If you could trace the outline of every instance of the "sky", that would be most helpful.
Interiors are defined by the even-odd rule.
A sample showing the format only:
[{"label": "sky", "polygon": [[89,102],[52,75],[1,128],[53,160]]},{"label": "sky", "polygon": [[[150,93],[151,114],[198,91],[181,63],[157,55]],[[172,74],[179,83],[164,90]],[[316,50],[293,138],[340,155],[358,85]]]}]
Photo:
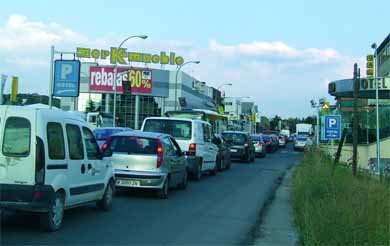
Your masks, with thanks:
[{"label": "sky", "polygon": [[[55,44],[56,50],[73,51],[80,46],[107,49],[112,46],[118,46],[123,39],[131,35],[149,35],[147,40],[130,40],[124,45],[129,51],[146,52],[173,51],[187,60],[201,60],[200,65],[188,65],[183,70],[198,79],[216,87],[225,83],[232,83],[232,86],[223,86],[226,96],[249,97],[246,101],[253,101],[258,105],[261,114],[269,117],[277,115],[284,117],[304,117],[315,113],[310,106],[310,100],[325,97],[332,99],[327,92],[327,84],[333,80],[352,77],[354,62],[359,63],[363,75],[365,70],[365,56],[373,51],[369,48],[373,42],[380,44],[390,32],[386,27],[390,4],[388,0],[367,1],[351,0],[303,1],[305,0],[285,1],[242,0],[238,1],[214,0],[182,1],[178,0],[120,1],[21,1],[2,1],[0,9],[0,73],[19,76],[19,87],[21,92],[34,92],[47,94],[49,90],[49,74],[50,46]],[[9,79],[5,91],[10,89]],[[171,66],[166,68],[172,70],[177,68]]]}]

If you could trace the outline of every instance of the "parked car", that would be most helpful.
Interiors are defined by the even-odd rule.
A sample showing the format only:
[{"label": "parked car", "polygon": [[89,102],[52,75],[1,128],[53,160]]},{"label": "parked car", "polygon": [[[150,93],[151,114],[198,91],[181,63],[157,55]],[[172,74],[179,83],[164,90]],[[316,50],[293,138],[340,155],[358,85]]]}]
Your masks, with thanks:
[{"label": "parked car", "polygon": [[306,143],[308,136],[306,135],[297,135],[297,136],[294,142],[294,150],[297,151],[299,150],[302,151],[305,149]]},{"label": "parked car", "polygon": [[48,231],[55,231],[59,229],[62,223],[65,209],[83,205],[90,202],[97,202],[97,206],[104,210],[110,210],[112,202],[112,195],[115,187],[113,169],[103,156],[91,130],[83,119],[74,114],[59,110],[46,107],[14,106],[0,106],[0,134],[3,138],[0,143],[0,164],[0,208],[26,211],[40,213],[42,223]]},{"label": "parked car", "polygon": [[233,158],[237,158],[245,161],[249,163],[250,162],[254,162],[255,158],[255,149],[249,134],[247,132],[237,131],[226,131],[222,133],[223,137],[230,146],[231,156]]},{"label": "parked car", "polygon": [[256,134],[258,135],[251,135],[251,137],[253,144],[255,148],[255,152],[256,156],[265,157],[267,152],[266,147],[266,145],[261,134]]},{"label": "parked car", "polygon": [[278,150],[279,148],[279,139],[277,135],[275,134],[271,134],[270,137],[271,135],[271,139],[273,146],[273,150],[274,152]]},{"label": "parked car", "polygon": [[221,171],[225,169],[230,169],[231,167],[231,157],[230,148],[221,135],[217,134],[215,134],[212,142],[218,147],[217,163],[218,171]]},{"label": "parked car", "polygon": [[286,137],[282,135],[279,135],[278,138],[278,146],[280,147],[284,147],[282,148],[286,147]]},{"label": "parked car", "polygon": [[109,139],[106,146],[104,144],[104,153],[108,152],[112,155],[111,160],[114,170],[117,187],[136,188],[147,188],[156,189],[159,197],[165,199],[168,197],[169,189],[178,186],[183,189],[187,188],[188,175],[186,159],[178,144],[173,137],[166,134],[135,131],[128,131],[114,134]]},{"label": "parked car", "polygon": [[134,130],[130,128],[118,127],[104,127],[100,128],[95,128],[93,131],[94,134],[98,144],[101,149],[102,146],[109,137],[114,134],[119,132],[126,131],[130,131]]},{"label": "parked car", "polygon": [[165,117],[150,117],[143,120],[142,131],[149,132],[158,132],[168,134],[174,137],[180,147],[185,153],[187,160],[189,171],[192,176],[196,180],[200,180],[203,172],[208,172],[212,175],[217,175],[217,160],[218,148],[212,141],[212,134],[211,125],[207,122],[201,120]]}]

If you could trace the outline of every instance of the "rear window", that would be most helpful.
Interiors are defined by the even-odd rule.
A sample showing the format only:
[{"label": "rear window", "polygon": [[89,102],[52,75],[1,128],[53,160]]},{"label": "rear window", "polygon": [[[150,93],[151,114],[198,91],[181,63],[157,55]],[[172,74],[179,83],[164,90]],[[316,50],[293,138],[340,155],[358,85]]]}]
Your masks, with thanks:
[{"label": "rear window", "polygon": [[148,119],[145,123],[143,130],[143,131],[148,132],[156,132],[168,134],[179,140],[187,140],[191,139],[192,131],[192,122],[188,121],[174,120],[152,119]]},{"label": "rear window", "polygon": [[240,144],[238,145],[244,144],[247,140],[246,135],[237,133],[223,133],[223,136],[226,141],[234,144]]},{"label": "rear window", "polygon": [[95,129],[93,132],[95,136],[96,140],[106,140],[112,135],[119,132],[124,131],[121,129]]},{"label": "rear window", "polygon": [[149,138],[132,136],[116,136],[112,138],[111,139],[110,146],[109,146],[112,151],[117,153],[138,154],[150,154],[152,155],[157,154],[157,139],[153,139]]},{"label": "rear window", "polygon": [[30,151],[31,127],[29,120],[19,117],[11,117],[7,119],[4,132],[3,148],[2,149],[4,155],[9,156],[24,157],[29,155]]},{"label": "rear window", "polygon": [[271,140],[270,136],[266,135],[263,135],[263,140],[266,141],[270,141]]},{"label": "rear window", "polygon": [[252,141],[262,141],[262,137],[259,135],[252,135],[251,137]]}]

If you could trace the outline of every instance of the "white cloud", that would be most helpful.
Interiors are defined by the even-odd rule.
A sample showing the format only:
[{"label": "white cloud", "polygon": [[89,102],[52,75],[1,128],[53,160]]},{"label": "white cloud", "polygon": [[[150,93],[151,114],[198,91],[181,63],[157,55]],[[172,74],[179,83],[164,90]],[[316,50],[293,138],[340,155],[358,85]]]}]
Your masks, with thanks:
[{"label": "white cloud", "polygon": [[[364,61],[364,59],[345,56],[333,48],[309,48],[299,49],[280,41],[270,42],[258,41],[225,45],[215,40],[210,40],[206,47],[198,46],[194,40],[153,40],[152,36],[146,40],[132,39],[127,42],[125,46],[130,50],[145,52],[174,51],[178,55],[183,56],[185,60],[200,60],[201,64],[185,66],[184,71],[191,73],[200,80],[205,81],[214,86],[229,82],[234,84],[230,87],[225,87],[228,96],[248,96],[259,105],[262,112],[267,115],[298,116],[303,116],[311,112],[307,102],[312,98],[318,98],[327,95],[326,82],[352,75],[352,68],[354,60]],[[6,58],[0,60],[0,73],[20,76],[20,85],[21,91],[42,92],[48,91],[49,57],[50,45],[55,45],[63,50],[74,50],[79,45],[96,48],[108,48],[119,43],[124,37],[111,33],[96,39],[92,39],[58,23],[47,23],[29,20],[26,16],[11,15],[3,25],[0,24],[0,56]],[[167,66],[166,69],[176,69],[176,67]]]}]

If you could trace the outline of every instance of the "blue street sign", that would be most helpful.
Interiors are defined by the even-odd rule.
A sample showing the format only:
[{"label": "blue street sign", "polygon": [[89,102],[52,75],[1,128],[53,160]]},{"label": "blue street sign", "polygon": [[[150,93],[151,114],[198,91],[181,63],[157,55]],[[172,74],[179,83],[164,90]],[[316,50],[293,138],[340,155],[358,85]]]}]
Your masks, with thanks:
[{"label": "blue street sign", "polygon": [[54,67],[54,76],[53,95],[59,97],[79,97],[80,73],[80,61],[76,60],[56,60]]},{"label": "blue street sign", "polygon": [[324,117],[324,139],[327,140],[339,140],[341,137],[341,116],[339,115],[328,115]]}]

